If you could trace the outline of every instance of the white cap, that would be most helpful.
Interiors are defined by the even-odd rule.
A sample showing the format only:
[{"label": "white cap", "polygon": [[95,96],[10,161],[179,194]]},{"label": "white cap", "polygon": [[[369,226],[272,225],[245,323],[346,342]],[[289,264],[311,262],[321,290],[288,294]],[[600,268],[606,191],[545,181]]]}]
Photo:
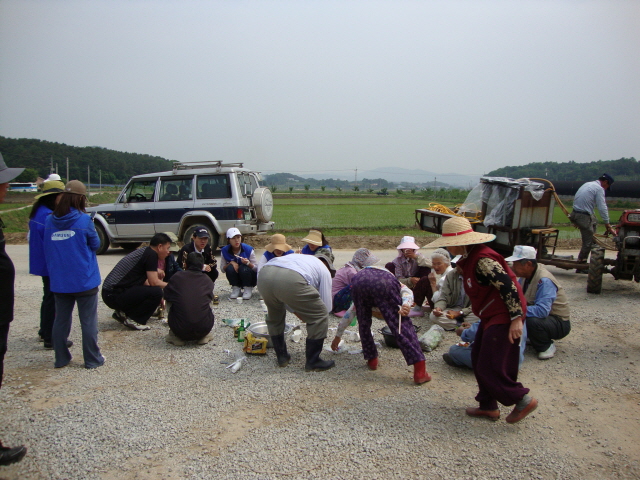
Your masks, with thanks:
[{"label": "white cap", "polygon": [[228,229],[226,234],[227,238],[232,238],[238,235],[242,235],[238,228],[233,227],[233,228]]},{"label": "white cap", "polygon": [[61,177],[57,174],[53,173],[49,175],[49,177],[45,180],[48,181],[52,181],[52,180],[56,181],[60,181],[61,179]]},{"label": "white cap", "polygon": [[530,259],[535,260],[536,258],[536,253],[537,253],[535,248],[530,246],[516,245],[514,249],[513,255],[504,260],[510,262],[522,260],[526,259]]}]

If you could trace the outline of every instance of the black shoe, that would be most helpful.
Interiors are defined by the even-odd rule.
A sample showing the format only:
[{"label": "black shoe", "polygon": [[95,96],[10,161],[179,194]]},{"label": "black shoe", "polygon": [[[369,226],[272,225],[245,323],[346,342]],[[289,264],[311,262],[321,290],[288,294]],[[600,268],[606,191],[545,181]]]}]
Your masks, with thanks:
[{"label": "black shoe", "polygon": [[124,324],[124,323],[126,319],[127,318],[125,313],[124,312],[115,310],[112,315],[112,319],[113,318],[119,322],[119,323]]},{"label": "black shoe", "polygon": [[271,336],[271,340],[273,345],[274,350],[277,356],[277,362],[279,367],[285,367],[289,364],[291,357],[288,353],[284,337],[284,334],[277,335]]},{"label": "black shoe", "polygon": [[444,353],[443,355],[443,359],[445,362],[447,364],[453,367],[461,368],[465,368],[464,367],[456,363],[451,357],[449,353]]},{"label": "black shoe", "polygon": [[305,371],[325,371],[335,366],[335,362],[322,360],[320,357],[325,339],[310,339],[306,338],[306,358]]},{"label": "black shoe", "polygon": [[5,466],[19,461],[25,456],[27,452],[27,448],[24,446],[20,446],[12,448],[6,447],[0,447],[0,465]]},{"label": "black shoe", "polygon": [[[53,349],[53,345],[52,342],[46,342],[45,340],[44,344],[44,348],[49,350]],[[67,340],[67,348],[70,348],[72,345],[73,347],[73,342],[69,340]]]}]

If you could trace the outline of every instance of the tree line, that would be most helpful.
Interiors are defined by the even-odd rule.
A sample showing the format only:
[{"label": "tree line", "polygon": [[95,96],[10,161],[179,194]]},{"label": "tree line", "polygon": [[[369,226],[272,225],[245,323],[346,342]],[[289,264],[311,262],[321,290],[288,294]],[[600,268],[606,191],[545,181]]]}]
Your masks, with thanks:
[{"label": "tree line", "polygon": [[585,163],[579,163],[572,161],[559,163],[555,162],[535,162],[520,166],[507,166],[489,172],[486,176],[490,176],[514,178],[542,178],[554,181],[575,181],[584,182],[596,179],[606,172],[614,177],[616,181],[640,181],[640,163],[634,157],[629,158],[621,158],[617,160],[601,160]]},{"label": "tree line", "polygon": [[[161,157],[142,154],[116,151],[101,147],[79,147],[71,146],[61,143],[32,139],[14,139],[0,136],[0,152],[9,167],[25,167],[25,172],[15,181],[24,182],[33,182],[39,177],[46,178],[51,172],[58,173],[64,180],[77,179],[87,183],[89,169],[92,183],[97,184],[101,175],[102,184],[120,185],[126,183],[132,175],[172,170],[172,161]],[[69,178],[67,178],[67,157],[69,161]]]}]

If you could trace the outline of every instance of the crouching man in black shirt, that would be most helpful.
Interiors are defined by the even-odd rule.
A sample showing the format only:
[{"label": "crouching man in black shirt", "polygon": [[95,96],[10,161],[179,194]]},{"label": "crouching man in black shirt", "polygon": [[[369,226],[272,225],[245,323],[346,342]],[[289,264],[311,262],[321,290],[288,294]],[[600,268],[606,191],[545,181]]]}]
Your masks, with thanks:
[{"label": "crouching man in black shirt", "polygon": [[147,330],[151,329],[146,324],[159,305],[163,296],[163,289],[167,284],[158,277],[158,259],[164,259],[170,254],[171,240],[169,236],[164,233],[157,233],[152,237],[149,247],[139,249],[132,252],[119,261],[103,282],[102,295],[103,300],[108,307],[114,309],[113,318],[129,328],[136,330]]},{"label": "crouching man in black shirt", "polygon": [[164,292],[168,307],[168,320],[170,331],[166,338],[167,342],[179,346],[184,345],[186,341],[196,340],[198,344],[206,344],[213,338],[210,332],[214,324],[214,315],[211,308],[214,284],[203,269],[204,261],[203,256],[197,252],[192,252],[187,255],[186,264],[187,269],[176,273],[169,282]]}]

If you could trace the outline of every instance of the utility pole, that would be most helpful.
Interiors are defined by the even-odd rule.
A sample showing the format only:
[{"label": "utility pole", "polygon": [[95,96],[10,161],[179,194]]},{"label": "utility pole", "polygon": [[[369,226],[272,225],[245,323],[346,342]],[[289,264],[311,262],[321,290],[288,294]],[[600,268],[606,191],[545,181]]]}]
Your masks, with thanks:
[{"label": "utility pole", "polygon": [[88,174],[87,189],[89,195],[90,193],[90,166],[88,164],[87,170]]},{"label": "utility pole", "polygon": [[50,174],[54,173],[53,164],[53,156],[51,156],[50,163]]},{"label": "utility pole", "polygon": [[100,178],[99,183],[100,185],[99,188],[100,193],[102,188],[101,173],[101,168],[99,171],[99,180]]},{"label": "utility pole", "polygon": [[66,180],[68,183],[69,179],[69,160],[67,156],[66,158]]},{"label": "utility pole", "polygon": [[355,186],[357,186],[357,172],[358,170],[356,166],[355,173]]}]

